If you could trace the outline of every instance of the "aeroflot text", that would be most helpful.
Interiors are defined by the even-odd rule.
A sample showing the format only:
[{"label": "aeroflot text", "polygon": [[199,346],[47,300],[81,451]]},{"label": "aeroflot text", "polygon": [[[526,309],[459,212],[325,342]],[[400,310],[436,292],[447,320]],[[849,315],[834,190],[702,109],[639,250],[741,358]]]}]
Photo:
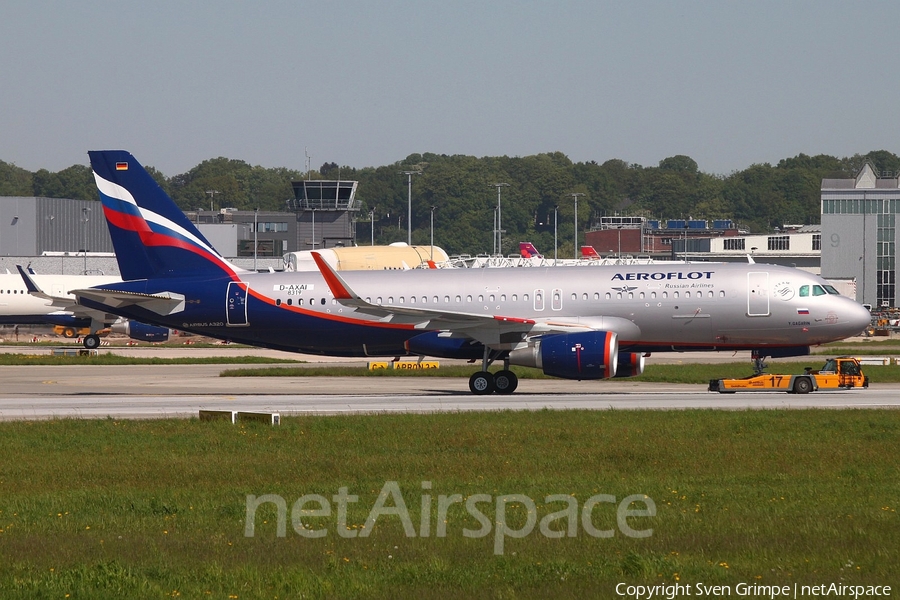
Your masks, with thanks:
[{"label": "aeroflot text", "polygon": [[827,596],[852,598],[856,599],[868,597],[886,597],[892,594],[892,586],[868,585],[853,585],[830,583],[815,585],[766,585],[754,583],[748,583],[708,585],[700,582],[692,584],[659,584],[651,586],[620,583],[615,587],[616,595],[641,600],[674,600],[679,597],[724,597],[728,596],[766,598],[773,600],[777,598],[798,598]]},{"label": "aeroflot text", "polygon": [[[348,494],[348,487],[340,487],[333,497],[336,534],[342,538],[369,537],[379,517],[397,517],[407,537],[430,537],[434,521],[435,537],[446,537],[451,524],[447,514],[453,504],[464,504],[467,514],[481,526],[476,529],[461,528],[462,536],[469,538],[486,538],[494,528],[494,555],[503,555],[506,538],[523,538],[532,533],[539,519],[535,501],[524,494],[510,494],[493,497],[488,494],[473,494],[465,498],[460,494],[436,495],[436,518],[432,522],[433,502],[431,481],[420,482],[423,493],[420,498],[418,532],[414,524],[397,481],[387,481],[383,486],[363,525],[348,524],[348,506],[359,501],[359,495]],[[591,537],[612,538],[616,530],[597,528],[597,521],[610,522],[611,508],[604,510],[604,505],[615,505],[615,521],[621,533],[630,538],[646,538],[652,535],[654,529],[634,529],[639,524],[633,521],[629,524],[628,518],[656,516],[656,506],[652,498],[642,494],[629,495],[617,503],[615,496],[607,494],[594,495],[584,502],[579,513],[578,500],[569,494],[554,494],[544,498],[544,505],[555,505],[559,510],[545,514],[539,523],[539,533],[548,538],[576,537],[579,525]],[[332,504],[327,497],[319,494],[308,494],[300,497],[293,505],[291,511],[291,525],[297,534],[305,538],[323,538],[329,533],[327,527],[315,528],[313,520],[330,519],[333,513]],[[257,509],[263,504],[274,503],[276,510],[276,536],[285,538],[287,527],[287,505],[283,497],[275,493],[260,496],[246,495],[245,537],[255,537]],[[507,520],[508,516],[520,527],[512,527]]]},{"label": "aeroflot text", "polygon": [[651,280],[687,280],[710,279],[714,271],[702,272],[698,270],[693,272],[660,272],[648,273],[642,272],[616,273],[612,278],[613,281],[618,280],[636,281]]}]

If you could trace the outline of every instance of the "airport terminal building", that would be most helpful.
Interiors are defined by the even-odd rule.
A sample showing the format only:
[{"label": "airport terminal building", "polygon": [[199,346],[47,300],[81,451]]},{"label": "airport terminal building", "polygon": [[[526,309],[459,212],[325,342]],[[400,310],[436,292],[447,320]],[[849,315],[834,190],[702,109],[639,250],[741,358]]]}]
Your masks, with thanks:
[{"label": "airport terminal building", "polygon": [[897,262],[895,236],[896,215],[900,210],[900,179],[892,172],[889,177],[880,177],[871,164],[866,164],[854,179],[823,179],[821,186],[821,273],[824,278],[855,278],[857,283],[857,301],[880,308],[897,306],[895,289]]}]

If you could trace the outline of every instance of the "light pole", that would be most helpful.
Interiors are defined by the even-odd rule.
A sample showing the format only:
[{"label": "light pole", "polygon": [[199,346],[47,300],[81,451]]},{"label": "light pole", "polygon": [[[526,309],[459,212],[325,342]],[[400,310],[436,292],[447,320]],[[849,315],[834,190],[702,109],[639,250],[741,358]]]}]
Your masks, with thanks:
[{"label": "light pole", "polygon": [[434,234],[434,214],[435,206],[431,206],[430,215],[430,260],[434,261],[433,260]]},{"label": "light pole", "polygon": [[206,190],[206,192],[205,193],[210,195],[210,210],[212,213],[213,209],[213,203],[214,195],[221,193],[217,190]]},{"label": "light pole", "polygon": [[312,208],[311,210],[312,214],[312,250],[314,251],[316,247],[315,230],[315,216],[316,208]]},{"label": "light pole", "polygon": [[497,245],[496,252],[498,255],[502,255],[502,226],[501,197],[501,188],[511,186],[507,183],[496,183],[492,185],[497,187],[497,208],[496,241]]},{"label": "light pole", "polygon": [[577,211],[578,197],[580,196],[584,196],[584,193],[570,193],[568,195],[574,198],[574,216],[575,220],[574,243],[575,246],[574,251],[574,256],[577,260],[579,251],[578,244],[578,209]]},{"label": "light pole", "polygon": [[413,174],[420,175],[423,173],[420,171],[403,171],[402,173],[408,176],[408,238],[407,242],[411,247],[411,217],[412,213],[411,208],[411,177]]},{"label": "light pole", "polygon": [[558,241],[557,234],[558,212],[558,205],[554,205],[554,266],[556,266],[558,259],[557,255]]},{"label": "light pole", "polygon": [[84,242],[83,253],[84,267],[83,274],[87,274],[86,262],[87,244],[87,225],[89,221],[91,209],[83,206],[82,211],[82,221],[84,224],[83,234],[84,236]]},{"label": "light pole", "polygon": [[258,240],[258,207],[254,209],[254,271],[257,271],[257,262]]}]

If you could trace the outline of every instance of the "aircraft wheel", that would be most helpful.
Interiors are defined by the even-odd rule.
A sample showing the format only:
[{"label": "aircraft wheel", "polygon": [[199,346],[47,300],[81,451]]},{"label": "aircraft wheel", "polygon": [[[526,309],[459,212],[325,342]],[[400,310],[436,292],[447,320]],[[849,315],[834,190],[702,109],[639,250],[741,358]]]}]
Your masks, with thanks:
[{"label": "aircraft wheel", "polygon": [[796,380],[793,387],[793,392],[799,394],[804,394],[808,393],[812,391],[812,384],[808,377],[801,377]]},{"label": "aircraft wheel", "polygon": [[85,337],[83,341],[83,344],[86,349],[97,349],[100,345],[100,338],[97,334],[92,334]]},{"label": "aircraft wheel", "polygon": [[502,370],[494,374],[495,391],[499,394],[511,394],[516,390],[518,383],[518,379],[515,373],[509,370]]},{"label": "aircraft wheel", "polygon": [[470,378],[469,383],[470,390],[473,394],[480,395],[484,395],[491,394],[495,389],[495,384],[494,377],[490,372],[484,371],[474,373]]},{"label": "aircraft wheel", "polygon": [[75,329],[70,327],[66,327],[63,331],[62,334],[64,338],[69,338],[67,339],[75,338],[77,334],[76,330]]}]

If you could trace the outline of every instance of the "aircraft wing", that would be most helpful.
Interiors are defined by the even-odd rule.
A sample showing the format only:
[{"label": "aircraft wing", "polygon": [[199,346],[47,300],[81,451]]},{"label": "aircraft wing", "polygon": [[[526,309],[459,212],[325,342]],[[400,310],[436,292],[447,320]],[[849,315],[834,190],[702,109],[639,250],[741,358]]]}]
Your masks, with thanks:
[{"label": "aircraft wing", "polygon": [[96,287],[70,291],[80,304],[82,298],[116,308],[124,306],[137,305],[159,315],[168,315],[184,311],[185,301],[184,295],[172,292],[164,292],[156,294],[145,294],[100,288]]},{"label": "aircraft wing", "polygon": [[66,312],[80,318],[89,318],[100,326],[99,324],[106,325],[116,321],[119,317],[113,314],[79,305],[76,298],[68,296],[55,296],[45,292],[22,266],[17,265],[18,272],[21,276],[30,295],[47,300],[48,300],[51,306],[60,308],[60,312]]},{"label": "aircraft wing", "polygon": [[449,331],[455,334],[471,338],[483,344],[494,347],[506,344],[515,344],[531,336],[544,334],[603,329],[613,331],[630,339],[639,339],[640,329],[630,321],[617,317],[532,319],[499,315],[491,315],[402,306],[373,304],[357,295],[336,271],[314,251],[313,257],[336,300],[345,306],[355,308],[357,312],[372,316],[383,322],[400,323],[413,323],[416,329]]},{"label": "aircraft wing", "polygon": [[69,310],[73,310],[77,305],[73,298],[64,296],[54,296],[44,292],[27,271],[20,265],[16,265],[18,271],[23,280],[30,295],[50,301],[51,305]]}]

